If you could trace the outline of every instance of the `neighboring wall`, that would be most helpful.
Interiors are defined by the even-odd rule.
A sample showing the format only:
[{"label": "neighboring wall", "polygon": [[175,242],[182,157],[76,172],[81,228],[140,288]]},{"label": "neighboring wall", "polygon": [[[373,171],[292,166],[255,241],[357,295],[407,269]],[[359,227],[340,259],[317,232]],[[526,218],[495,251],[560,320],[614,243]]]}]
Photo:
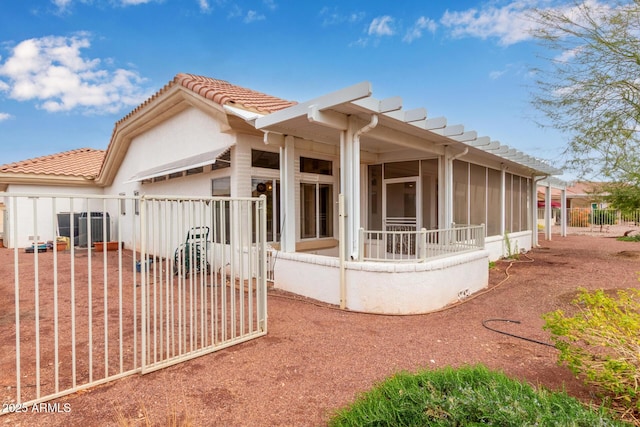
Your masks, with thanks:
[{"label": "neighboring wall", "polygon": [[[5,197],[6,218],[7,222],[5,229],[8,235],[4,236],[4,245],[8,247],[23,247],[30,246],[33,241],[45,241],[54,240],[58,233],[55,227],[55,218],[56,214],[70,211],[70,202],[68,198],[55,199],[51,196],[58,194],[91,195],[98,195],[102,193],[102,189],[98,188],[53,186],[9,185],[6,192],[15,194],[26,193],[40,196],[36,198],[20,198],[14,199]],[[88,209],[101,210],[99,205],[88,205],[85,199],[80,198],[73,201],[73,211],[82,212]]]}]

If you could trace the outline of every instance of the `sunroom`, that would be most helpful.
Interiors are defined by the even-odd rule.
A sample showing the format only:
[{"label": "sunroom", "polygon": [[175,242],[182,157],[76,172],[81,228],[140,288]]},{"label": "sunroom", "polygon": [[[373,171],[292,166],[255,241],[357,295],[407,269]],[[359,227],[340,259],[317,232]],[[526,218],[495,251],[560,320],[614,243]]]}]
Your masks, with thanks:
[{"label": "sunroom", "polygon": [[536,240],[535,219],[536,182],[559,171],[538,160],[458,125],[448,126],[445,118],[428,118],[425,109],[403,110],[400,97],[380,100],[373,98],[370,84],[366,82],[255,119],[255,126],[264,132],[265,150],[279,153],[279,194],[280,242],[275,246],[273,268],[276,287],[356,310],[386,313],[415,313],[432,311],[486,287],[488,280],[487,262],[512,252],[529,250]]}]

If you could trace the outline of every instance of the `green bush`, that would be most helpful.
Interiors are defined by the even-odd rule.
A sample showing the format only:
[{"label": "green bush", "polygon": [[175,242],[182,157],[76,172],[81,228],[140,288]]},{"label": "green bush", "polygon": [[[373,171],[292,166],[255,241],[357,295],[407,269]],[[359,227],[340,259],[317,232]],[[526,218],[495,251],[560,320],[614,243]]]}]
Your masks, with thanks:
[{"label": "green bush", "polygon": [[622,236],[617,238],[617,240],[621,241],[632,242],[640,242],[640,234],[635,234],[637,235],[627,236]]},{"label": "green bush", "polygon": [[573,304],[578,310],[574,315],[568,316],[561,310],[545,314],[545,328],[551,332],[551,338],[560,351],[558,363],[565,363],[575,374],[583,376],[586,382],[597,386],[614,398],[614,402],[622,411],[640,413],[640,290],[632,289],[617,292],[617,298],[606,294],[602,289],[591,292],[581,289]]},{"label": "green bush", "polygon": [[424,371],[414,374],[404,372],[397,374],[362,396],[349,407],[338,411],[330,421],[329,426],[462,426],[481,425],[504,426],[618,426],[627,425],[609,417],[604,408],[590,409],[565,393],[553,393],[543,389],[535,389],[529,385],[509,378],[504,374],[490,371],[483,365],[456,369],[449,367],[434,371]]}]

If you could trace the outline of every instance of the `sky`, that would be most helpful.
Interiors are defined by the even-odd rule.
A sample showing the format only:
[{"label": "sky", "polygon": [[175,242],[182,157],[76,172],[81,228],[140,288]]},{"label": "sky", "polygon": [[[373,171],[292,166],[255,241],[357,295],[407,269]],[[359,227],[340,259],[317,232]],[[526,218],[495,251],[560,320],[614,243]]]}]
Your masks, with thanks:
[{"label": "sky", "polygon": [[542,118],[530,103],[534,82],[532,68],[540,64],[540,48],[529,35],[532,23],[525,17],[532,7],[557,7],[565,0],[458,0],[350,1],[252,0],[0,0],[0,164],[86,147],[106,149],[116,122],[182,72],[212,77],[289,100],[305,101],[363,81],[371,82],[375,99],[401,96],[404,109],[426,108],[428,117],[446,116],[449,125],[463,124],[466,131],[471,130],[561,167],[567,137],[535,123]]}]

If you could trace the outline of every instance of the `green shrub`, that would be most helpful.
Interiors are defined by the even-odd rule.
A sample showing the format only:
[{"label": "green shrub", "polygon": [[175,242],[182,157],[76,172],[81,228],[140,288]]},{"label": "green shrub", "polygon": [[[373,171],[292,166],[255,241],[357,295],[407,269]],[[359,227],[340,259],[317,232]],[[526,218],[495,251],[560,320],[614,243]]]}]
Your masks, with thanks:
[{"label": "green shrub", "polygon": [[545,328],[551,332],[551,338],[560,351],[558,363],[565,363],[576,374],[583,376],[586,382],[597,386],[614,398],[614,403],[623,410],[640,413],[640,290],[632,289],[617,292],[617,299],[600,290],[591,292],[581,289],[573,304],[579,310],[572,316],[568,316],[561,310],[545,314]]},{"label": "green shrub", "polygon": [[634,234],[636,235],[626,236],[622,236],[617,238],[617,240],[621,241],[632,242],[640,242],[640,234]]},{"label": "green shrub", "polygon": [[553,393],[543,389],[537,390],[527,384],[513,380],[501,373],[489,371],[484,365],[455,369],[450,367],[434,371],[424,371],[414,374],[404,372],[397,374],[363,395],[349,407],[338,411],[330,421],[329,426],[463,426],[478,425],[509,426],[536,425],[547,426],[621,426],[627,424],[611,419],[604,408],[589,409],[573,398],[564,393]]}]

